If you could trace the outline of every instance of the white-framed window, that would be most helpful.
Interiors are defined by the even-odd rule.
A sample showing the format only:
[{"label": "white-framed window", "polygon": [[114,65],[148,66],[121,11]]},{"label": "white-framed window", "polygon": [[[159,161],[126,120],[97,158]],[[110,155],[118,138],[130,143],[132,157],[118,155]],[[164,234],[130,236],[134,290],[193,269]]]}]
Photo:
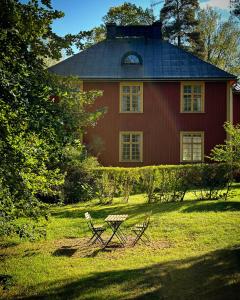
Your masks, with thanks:
[{"label": "white-framed window", "polygon": [[120,112],[123,113],[142,113],[143,111],[143,83],[141,82],[121,82],[120,85]]},{"label": "white-framed window", "polygon": [[119,161],[122,162],[142,162],[143,156],[143,133],[140,131],[134,131],[130,132],[126,131],[121,131],[119,135]]},{"label": "white-framed window", "polygon": [[202,162],[204,159],[204,132],[180,132],[180,156],[181,154],[180,161],[183,162]]},{"label": "white-framed window", "polygon": [[183,113],[202,113],[204,112],[205,90],[205,86],[204,82],[182,82],[181,85],[181,106],[180,111]]}]

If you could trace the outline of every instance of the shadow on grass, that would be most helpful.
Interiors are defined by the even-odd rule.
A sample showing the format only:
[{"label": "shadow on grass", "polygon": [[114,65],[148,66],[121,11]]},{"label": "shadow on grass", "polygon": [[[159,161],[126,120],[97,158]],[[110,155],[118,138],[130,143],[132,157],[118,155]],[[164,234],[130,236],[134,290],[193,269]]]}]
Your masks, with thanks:
[{"label": "shadow on grass", "polygon": [[209,211],[215,212],[234,211],[240,211],[240,202],[234,201],[229,201],[231,202],[225,201],[218,201],[220,202],[215,202],[211,203],[207,202],[206,203],[202,202],[200,203],[202,204],[192,205],[182,210],[182,212],[188,212],[186,213],[197,212],[211,212]]},{"label": "shadow on grass", "polygon": [[38,296],[33,296],[23,299],[97,299],[101,300],[110,299],[219,299],[239,299],[240,291],[240,248],[233,248],[212,252],[205,255],[184,260],[172,261],[165,263],[152,265],[144,268],[134,269],[117,270],[106,272],[95,272],[84,278],[53,282],[48,288],[45,281],[42,286],[31,287],[35,290],[44,290],[43,294],[38,294]]},{"label": "shadow on grass", "polygon": [[54,250],[53,256],[65,256],[70,257],[74,255],[74,253],[79,249],[77,248],[73,248],[70,246],[63,246],[60,248],[55,251]]},{"label": "shadow on grass", "polygon": [[83,218],[86,211],[89,211],[94,219],[104,219],[110,214],[127,214],[131,217],[139,216],[152,211],[152,215],[162,213],[169,213],[174,211],[187,212],[202,212],[213,211],[217,212],[232,211],[240,211],[240,202],[236,201],[209,201],[189,200],[181,202],[157,203],[132,204],[124,205],[103,206],[83,207],[77,208],[73,210],[69,210],[68,208],[53,213],[53,216],[57,218]]},{"label": "shadow on grass", "polygon": [[108,206],[100,205],[92,207],[80,207],[73,210],[65,209],[52,213],[53,216],[57,218],[79,218],[84,217],[84,213],[87,211],[91,213],[94,218],[104,218],[110,214],[127,214],[130,216],[134,216],[151,212],[154,214],[161,213],[165,213],[180,210],[184,206],[188,205],[192,205],[198,202],[197,200],[189,200],[185,202],[158,203],[148,203],[134,204],[116,205]]}]

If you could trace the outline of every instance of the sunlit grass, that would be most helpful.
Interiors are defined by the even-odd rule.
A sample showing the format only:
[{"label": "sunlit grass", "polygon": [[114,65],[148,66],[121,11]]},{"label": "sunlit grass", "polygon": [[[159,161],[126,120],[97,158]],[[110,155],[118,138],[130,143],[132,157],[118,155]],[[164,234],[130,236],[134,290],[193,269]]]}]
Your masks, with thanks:
[{"label": "sunlit grass", "polygon": [[[2,280],[2,286],[6,290],[0,289],[0,298],[32,297],[37,295],[50,299],[166,299],[233,299],[240,291],[240,249],[240,203],[239,196],[240,192],[237,188],[231,199],[227,201],[199,201],[193,200],[193,195],[189,193],[186,201],[175,203],[161,203],[147,204],[144,195],[131,196],[129,203],[122,203],[122,199],[116,199],[112,205],[101,206],[95,201],[82,204],[63,206],[54,209],[48,227],[46,240],[35,242],[20,242],[16,239],[8,239],[2,242],[1,254],[1,274],[10,276],[8,282]],[[130,228],[143,217],[146,212],[152,211],[151,225],[148,232],[151,237],[151,246],[139,244],[137,247],[117,248],[107,251],[99,251],[95,248],[87,249],[83,242],[90,235],[84,219],[84,214],[86,210],[90,212],[96,223],[104,223],[105,217],[109,214],[128,214],[129,218],[124,224],[125,233],[130,236]],[[106,238],[111,233],[109,229],[104,236]]]}]

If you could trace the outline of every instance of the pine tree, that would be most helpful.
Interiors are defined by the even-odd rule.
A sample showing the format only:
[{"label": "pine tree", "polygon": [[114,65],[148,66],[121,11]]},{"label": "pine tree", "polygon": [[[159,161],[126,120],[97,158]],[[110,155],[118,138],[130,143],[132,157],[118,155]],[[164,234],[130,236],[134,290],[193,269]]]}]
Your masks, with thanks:
[{"label": "pine tree", "polygon": [[162,22],[163,26],[163,37],[170,42],[199,56],[201,56],[202,48],[203,46],[200,38],[200,34],[197,29],[198,21],[196,18],[196,13],[199,7],[198,0],[166,0],[164,5],[160,13],[160,18]]}]

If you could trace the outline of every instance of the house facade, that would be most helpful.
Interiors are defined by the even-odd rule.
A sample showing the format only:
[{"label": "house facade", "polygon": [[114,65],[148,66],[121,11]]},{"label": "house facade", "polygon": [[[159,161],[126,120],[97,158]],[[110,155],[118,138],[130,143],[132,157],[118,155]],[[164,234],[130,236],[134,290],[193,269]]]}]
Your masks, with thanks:
[{"label": "house facade", "polygon": [[232,84],[237,80],[235,76],[224,71],[161,39],[161,23],[155,23],[150,26],[117,26],[111,23],[107,27],[107,39],[50,68],[51,71],[66,76],[70,75],[77,76],[82,80],[83,90],[103,90],[103,96],[98,98],[92,109],[103,107],[107,107],[107,112],[98,122],[96,126],[87,130],[84,141],[99,159],[104,166],[122,166],[129,167],[151,165],[202,162],[215,145],[224,143],[226,136],[223,126],[224,122],[228,121],[236,123],[240,122],[240,95],[236,90],[233,96]]}]

